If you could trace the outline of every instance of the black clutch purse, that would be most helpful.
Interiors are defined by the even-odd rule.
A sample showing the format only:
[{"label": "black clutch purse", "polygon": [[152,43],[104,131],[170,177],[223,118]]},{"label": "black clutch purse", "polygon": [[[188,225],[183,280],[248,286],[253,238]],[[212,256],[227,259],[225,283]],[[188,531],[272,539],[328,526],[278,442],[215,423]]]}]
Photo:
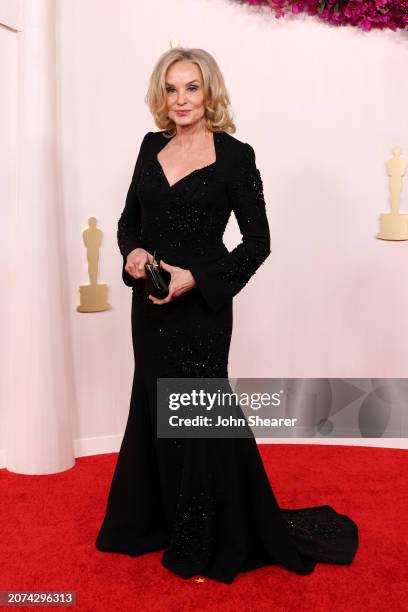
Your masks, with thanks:
[{"label": "black clutch purse", "polygon": [[155,250],[153,257],[153,263],[145,263],[145,269],[147,277],[144,282],[146,294],[150,294],[160,299],[167,297],[169,293],[169,283],[171,278],[171,274],[162,268],[157,261]]}]

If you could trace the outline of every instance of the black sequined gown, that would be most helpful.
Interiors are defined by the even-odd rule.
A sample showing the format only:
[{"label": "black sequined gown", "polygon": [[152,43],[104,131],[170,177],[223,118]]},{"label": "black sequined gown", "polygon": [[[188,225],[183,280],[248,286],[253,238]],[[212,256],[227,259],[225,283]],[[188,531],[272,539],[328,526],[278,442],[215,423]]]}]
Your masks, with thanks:
[{"label": "black sequined gown", "polygon": [[[169,439],[156,437],[156,377],[228,377],[228,359],[233,319],[232,300],[271,252],[261,175],[256,167],[254,149],[226,132],[214,132],[216,161],[189,174],[170,186],[156,155],[169,140],[160,132],[147,132],[142,143],[124,208],[118,224],[118,243],[123,259],[122,273],[125,284],[132,287],[132,333],[135,367],[128,420],[109,494],[105,516],[96,541],[97,549],[136,555],[164,548],[161,564],[184,579],[198,574],[226,583],[232,582],[237,573],[271,564],[279,564],[301,575],[312,573],[317,562],[351,564],[357,548],[358,532],[356,524],[327,505],[293,510],[280,508],[271,488],[254,438],[206,439]],[[139,246],[154,251],[166,262],[191,270],[198,286],[165,305],[155,305],[148,300],[141,279],[135,280],[124,270],[127,254]],[[242,233],[242,242],[229,253],[221,238],[232,210]]]}]

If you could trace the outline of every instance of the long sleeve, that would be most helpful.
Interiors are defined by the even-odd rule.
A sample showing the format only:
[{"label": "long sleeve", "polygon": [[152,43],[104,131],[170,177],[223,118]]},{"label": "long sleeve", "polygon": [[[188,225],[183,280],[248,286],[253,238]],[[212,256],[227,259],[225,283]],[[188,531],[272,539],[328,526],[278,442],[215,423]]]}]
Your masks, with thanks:
[{"label": "long sleeve", "polygon": [[152,132],[147,132],[144,137],[140,147],[131,181],[126,198],[125,205],[117,224],[117,241],[120,252],[123,258],[122,273],[123,282],[128,286],[132,286],[138,281],[126,272],[125,268],[128,253],[137,248],[145,248],[139,237],[141,226],[141,218],[140,203],[137,194],[137,183],[140,173],[147,142],[149,137]]},{"label": "long sleeve", "polygon": [[246,143],[239,155],[239,160],[234,166],[231,177],[227,179],[228,195],[242,235],[242,241],[230,252],[215,262],[193,265],[190,269],[200,291],[210,308],[214,311],[219,310],[225,303],[229,299],[236,295],[246,284],[270,253],[270,235],[263,190],[263,185],[260,173],[256,166],[255,153],[250,144]]}]

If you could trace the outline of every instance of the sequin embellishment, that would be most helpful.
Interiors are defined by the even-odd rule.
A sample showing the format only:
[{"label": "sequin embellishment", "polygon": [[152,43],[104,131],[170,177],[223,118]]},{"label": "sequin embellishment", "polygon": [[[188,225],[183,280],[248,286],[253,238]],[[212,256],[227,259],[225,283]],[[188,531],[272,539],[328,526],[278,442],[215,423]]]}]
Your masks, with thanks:
[{"label": "sequin embellishment", "polygon": [[174,522],[169,545],[165,555],[174,559],[188,561],[190,570],[200,569],[208,562],[213,551],[215,539],[215,501],[209,490],[188,494],[180,493]]},{"label": "sequin embellishment", "polygon": [[345,526],[349,525],[349,519],[336,513],[330,506],[322,506],[318,507],[299,509],[282,509],[283,518],[284,518],[290,531],[294,537],[315,543],[317,547],[320,538],[323,540],[334,540],[342,534]]}]

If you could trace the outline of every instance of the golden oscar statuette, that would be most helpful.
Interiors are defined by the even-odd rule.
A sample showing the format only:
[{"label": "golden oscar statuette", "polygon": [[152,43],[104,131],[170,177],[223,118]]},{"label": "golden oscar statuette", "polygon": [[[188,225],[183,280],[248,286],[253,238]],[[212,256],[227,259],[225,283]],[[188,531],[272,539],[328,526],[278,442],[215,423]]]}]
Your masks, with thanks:
[{"label": "golden oscar statuette", "polygon": [[113,307],[107,302],[108,290],[108,284],[97,284],[100,245],[102,241],[103,232],[96,227],[97,221],[95,217],[88,218],[89,227],[83,231],[83,241],[87,250],[88,272],[90,284],[86,285],[81,285],[79,289],[80,297],[80,305],[76,307],[78,312],[96,312],[109,310]]},{"label": "golden oscar statuette", "polygon": [[380,231],[377,235],[377,238],[388,240],[408,240],[408,213],[399,213],[400,203],[400,196],[403,184],[402,180],[407,168],[407,161],[401,157],[401,148],[397,145],[393,150],[393,157],[387,163],[387,171],[390,178],[391,206],[391,213],[384,213],[380,215]]}]

